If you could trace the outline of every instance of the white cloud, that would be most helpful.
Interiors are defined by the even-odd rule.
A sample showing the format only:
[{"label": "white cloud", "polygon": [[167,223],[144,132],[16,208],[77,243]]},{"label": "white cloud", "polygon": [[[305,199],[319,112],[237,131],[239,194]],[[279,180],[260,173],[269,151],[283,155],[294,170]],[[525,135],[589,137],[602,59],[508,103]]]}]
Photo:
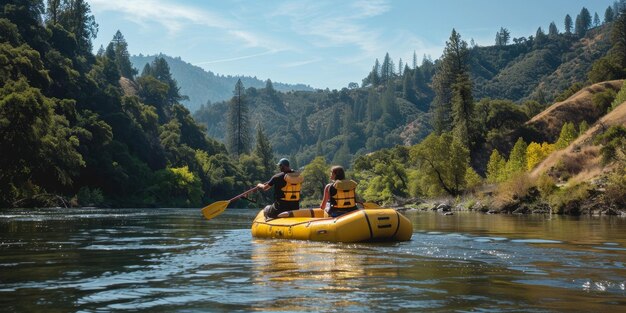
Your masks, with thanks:
[{"label": "white cloud", "polygon": [[300,61],[299,61],[281,64],[280,67],[287,68],[299,67],[302,66],[317,62],[321,61],[323,59],[319,58],[316,58],[308,60]]},{"label": "white cloud", "polygon": [[307,37],[308,43],[314,46],[325,48],[355,46],[357,50],[351,59],[370,59],[379,52],[380,47],[386,45],[381,42],[383,37],[380,31],[368,26],[367,19],[388,12],[390,8],[387,0],[377,0],[369,1],[362,0],[348,3],[311,1],[307,2],[288,2],[278,7],[269,17],[288,17],[292,31],[302,36]]},{"label": "white cloud", "polygon": [[90,4],[95,13],[109,11],[121,13],[126,19],[147,29],[155,24],[162,25],[171,36],[177,36],[182,32],[199,26],[208,28],[206,34],[216,40],[221,41],[226,45],[233,45],[239,50],[247,48],[259,48],[266,49],[266,54],[289,49],[289,45],[281,40],[274,40],[271,36],[267,36],[251,30],[246,30],[252,26],[246,25],[245,19],[238,20],[234,18],[228,19],[223,17],[224,13],[220,14],[205,9],[163,0],[91,0]]},{"label": "white cloud", "polygon": [[380,15],[385,13],[390,10],[390,7],[387,0],[361,0],[361,1],[357,1],[352,4],[352,7],[356,9],[356,16],[365,17],[371,17]]},{"label": "white cloud", "polygon": [[157,0],[91,0],[90,5],[95,12],[113,11],[122,13],[127,20],[140,24],[157,23],[162,25],[171,33],[176,33],[180,31],[189,24],[201,25],[214,28],[225,29],[237,27],[233,21],[226,19],[215,13],[188,6],[177,4],[173,4],[165,1]]},{"label": "white cloud", "polygon": [[271,51],[267,51],[259,53],[241,56],[228,58],[214,60],[198,62],[197,62],[192,65],[203,65],[219,63],[236,61],[246,59],[262,56],[267,55],[274,54],[280,52],[280,50],[269,50]]}]

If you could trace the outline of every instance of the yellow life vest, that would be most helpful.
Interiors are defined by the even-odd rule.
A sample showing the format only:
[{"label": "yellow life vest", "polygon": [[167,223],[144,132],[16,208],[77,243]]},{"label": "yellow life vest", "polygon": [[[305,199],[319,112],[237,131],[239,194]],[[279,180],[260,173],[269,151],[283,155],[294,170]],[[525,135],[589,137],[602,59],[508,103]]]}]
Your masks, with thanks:
[{"label": "yellow life vest", "polygon": [[355,192],[356,187],[357,183],[351,180],[336,180],[332,186],[337,190],[336,194],[332,196],[333,200],[333,208],[339,209],[343,209],[352,208],[356,205]]},{"label": "yellow life vest", "polygon": [[301,186],[303,181],[303,177],[297,172],[292,172],[284,174],[284,178],[286,182],[285,186],[280,189],[284,192],[284,197],[280,200],[287,201],[299,201],[300,199]]}]

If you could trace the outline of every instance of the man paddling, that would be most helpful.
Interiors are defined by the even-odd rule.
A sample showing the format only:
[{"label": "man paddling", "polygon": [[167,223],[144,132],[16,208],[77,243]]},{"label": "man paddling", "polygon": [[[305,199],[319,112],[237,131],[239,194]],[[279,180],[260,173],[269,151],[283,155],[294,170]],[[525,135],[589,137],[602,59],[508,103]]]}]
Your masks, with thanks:
[{"label": "man paddling", "polygon": [[265,219],[272,219],[277,217],[279,213],[299,209],[301,185],[302,185],[303,179],[299,172],[292,170],[288,159],[282,157],[277,165],[280,169],[280,172],[273,176],[268,182],[256,184],[260,190],[266,191],[273,186],[274,188],[274,203],[265,207],[264,210]]}]

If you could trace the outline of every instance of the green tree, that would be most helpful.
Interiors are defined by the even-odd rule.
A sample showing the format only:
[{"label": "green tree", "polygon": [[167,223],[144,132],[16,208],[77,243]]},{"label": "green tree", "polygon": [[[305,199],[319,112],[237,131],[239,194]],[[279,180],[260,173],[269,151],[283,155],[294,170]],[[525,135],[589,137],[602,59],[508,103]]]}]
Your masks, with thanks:
[{"label": "green tree", "polygon": [[611,105],[611,109],[609,110],[612,110],[616,108],[623,103],[626,102],[626,81],[625,81],[617,94]]},{"label": "green tree", "polygon": [[555,148],[558,150],[566,148],[572,142],[577,138],[578,133],[575,126],[573,122],[567,122],[563,124],[559,137],[555,144]]},{"label": "green tree", "polygon": [[355,177],[359,184],[357,188],[357,193],[368,201],[382,201],[386,202],[390,201],[396,197],[405,197],[408,193],[409,184],[407,172],[403,163],[394,152],[396,148],[392,150],[385,149],[377,151],[367,156],[358,157],[355,161],[354,168],[357,172]]},{"label": "green tree", "polygon": [[155,184],[151,187],[151,191],[157,196],[157,203],[162,205],[167,204],[182,207],[195,207],[200,206],[202,198],[202,187],[200,179],[186,166],[176,168],[168,168],[155,172]]},{"label": "green tree", "polygon": [[509,30],[503,27],[501,27],[499,31],[496,33],[496,37],[495,42],[496,46],[506,46],[509,42],[510,38],[510,34]]},{"label": "green tree", "polygon": [[472,140],[474,136],[474,127],[472,123],[474,111],[474,103],[472,95],[472,90],[471,81],[469,75],[465,73],[459,75],[453,87],[454,95],[452,101],[453,133],[455,138],[456,138],[468,149],[472,147]]},{"label": "green tree", "polygon": [[564,21],[564,25],[566,34],[571,34],[572,32],[572,30],[573,24],[571,16],[568,14],[567,14]]},{"label": "green tree", "polygon": [[389,55],[389,53],[386,53],[381,66],[381,83],[386,83],[391,80],[394,76],[394,65]]},{"label": "green tree", "polygon": [[591,15],[590,14],[588,10],[584,6],[581,10],[580,14],[577,16],[575,24],[575,32],[579,37],[583,37],[589,29],[591,25],[592,21]]},{"label": "green tree", "polygon": [[61,11],[58,17],[59,23],[66,29],[75,35],[79,50],[83,54],[90,54],[92,50],[92,45],[91,40],[97,38],[98,26],[93,15],[91,15],[91,9],[88,3],[83,0],[66,0],[61,2]]},{"label": "green tree", "polygon": [[364,87],[370,84],[373,86],[375,86],[379,85],[381,81],[380,72],[381,71],[380,66],[378,59],[377,58],[371,72],[369,74],[362,82],[362,86]]},{"label": "green tree", "polygon": [[234,95],[230,102],[227,117],[227,146],[230,153],[238,157],[242,154],[247,153],[250,147],[250,139],[249,124],[248,109],[245,97],[245,89],[240,78],[235,85]]},{"label": "green tree", "polygon": [[47,22],[54,24],[58,23],[59,16],[61,8],[61,0],[47,0],[46,19]]},{"label": "green tree", "polygon": [[30,86],[24,77],[17,81],[9,80],[0,89],[0,150],[3,156],[0,160],[0,167],[2,171],[0,175],[0,207],[12,206],[16,201],[31,197],[40,193],[61,191],[64,187],[71,186],[80,168],[85,165],[84,160],[77,150],[79,143],[78,139],[69,127],[69,122],[64,116],[56,114],[55,110],[61,110],[63,104],[72,110],[74,102],[64,101],[55,103],[55,100],[45,97],[40,90]]},{"label": "green tree", "polygon": [[454,97],[453,86],[456,82],[457,78],[460,77],[467,72],[467,60],[469,51],[466,42],[462,40],[460,35],[453,29],[450,37],[446,44],[439,68],[433,77],[432,84],[435,95],[432,106],[433,114],[433,119],[432,124],[436,134],[440,134],[452,130],[452,98]]},{"label": "green tree", "polygon": [[520,137],[516,142],[513,148],[510,153],[506,166],[507,178],[514,177],[514,176],[527,170],[527,163],[526,152],[528,147],[524,140]]},{"label": "green tree", "polygon": [[487,181],[491,183],[495,183],[504,181],[506,177],[506,161],[496,149],[493,149],[488,162],[487,167]]},{"label": "green tree", "polygon": [[330,167],[323,156],[318,156],[312,160],[309,164],[304,167],[302,174],[304,178],[302,189],[303,196],[314,199],[323,199],[323,191],[326,184],[329,183],[329,173]]},{"label": "green tree", "polygon": [[580,122],[578,129],[578,136],[580,136],[584,134],[589,128],[589,124],[584,120]]},{"label": "green tree", "polygon": [[254,150],[254,155],[259,159],[261,164],[263,168],[263,177],[270,177],[272,174],[275,167],[274,162],[274,155],[271,144],[269,140],[265,134],[263,126],[259,123],[257,127],[256,142]]},{"label": "green tree", "polygon": [[119,71],[122,76],[128,78],[132,80],[138,72],[132,65],[130,61],[130,55],[128,51],[128,45],[121,32],[118,30],[114,36],[112,42],[114,46],[115,54],[115,61]]},{"label": "green tree", "polygon": [[553,22],[551,22],[549,26],[549,30],[548,35],[552,38],[557,36],[558,34],[558,29],[555,23]]},{"label": "green tree", "polygon": [[622,166],[621,169],[622,173],[626,162],[626,127],[619,125],[614,125],[598,136],[595,140],[595,144],[601,144],[602,146],[600,151],[602,156],[603,164],[608,164],[612,162],[621,162]]},{"label": "green tree", "polygon": [[604,21],[605,23],[609,23],[613,22],[615,15],[613,10],[611,6],[608,6],[606,10],[605,9]]},{"label": "green tree", "polygon": [[410,152],[411,160],[418,164],[419,169],[428,179],[430,183],[435,185],[450,195],[458,196],[465,186],[465,176],[469,162],[469,150],[457,139],[453,138],[450,133],[445,133],[439,136],[432,134],[427,137],[419,144],[414,146]]}]

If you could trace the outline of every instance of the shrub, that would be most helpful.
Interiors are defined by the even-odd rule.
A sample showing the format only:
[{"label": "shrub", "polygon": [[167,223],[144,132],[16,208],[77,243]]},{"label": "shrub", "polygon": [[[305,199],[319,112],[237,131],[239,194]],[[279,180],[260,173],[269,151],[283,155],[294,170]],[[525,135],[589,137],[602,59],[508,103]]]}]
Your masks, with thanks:
[{"label": "shrub", "polygon": [[611,105],[610,110],[612,110],[614,109],[621,104],[626,101],[626,82],[625,80],[621,88],[617,94]]},{"label": "shrub", "polygon": [[82,206],[97,206],[103,204],[104,200],[104,197],[101,190],[97,188],[91,189],[88,187],[81,187],[78,192],[76,196],[78,203]]},{"label": "shrub", "polygon": [[595,144],[600,144],[604,146],[600,149],[604,163],[605,164],[622,159],[626,151],[623,147],[626,147],[626,127],[620,125],[616,125],[609,128],[609,129],[595,139]]},{"label": "shrub", "polygon": [[592,102],[594,106],[598,112],[607,112],[615,98],[616,98],[616,94],[614,90],[610,89],[605,90],[605,91],[594,94],[592,98]]},{"label": "shrub", "polygon": [[523,173],[519,173],[521,174],[515,175],[503,183],[499,184],[494,195],[494,205],[502,207],[515,202],[527,196],[532,185],[532,184],[527,174]]},{"label": "shrub", "polygon": [[605,190],[605,200],[607,204],[615,206],[619,208],[626,208],[626,171],[623,167],[608,176],[608,181]]},{"label": "shrub", "polygon": [[583,85],[583,84],[579,82],[575,82],[577,83],[572,84],[569,88],[556,97],[554,101],[557,102],[563,101],[573,95],[577,92],[582,89]]},{"label": "shrub", "polygon": [[580,207],[584,199],[586,199],[590,197],[589,187],[585,182],[568,188],[564,188],[559,190],[548,197],[548,201],[552,209],[552,213],[559,214],[568,214],[575,215],[580,214]]},{"label": "shrub", "polygon": [[537,181],[535,182],[536,186],[542,197],[542,198],[547,199],[556,189],[557,191],[557,187],[553,178],[548,175],[548,174],[545,173],[538,177]]},{"label": "shrub", "polygon": [[480,185],[483,183],[483,178],[478,174],[476,172],[471,166],[468,166],[468,167],[465,174],[466,190],[471,190]]}]

